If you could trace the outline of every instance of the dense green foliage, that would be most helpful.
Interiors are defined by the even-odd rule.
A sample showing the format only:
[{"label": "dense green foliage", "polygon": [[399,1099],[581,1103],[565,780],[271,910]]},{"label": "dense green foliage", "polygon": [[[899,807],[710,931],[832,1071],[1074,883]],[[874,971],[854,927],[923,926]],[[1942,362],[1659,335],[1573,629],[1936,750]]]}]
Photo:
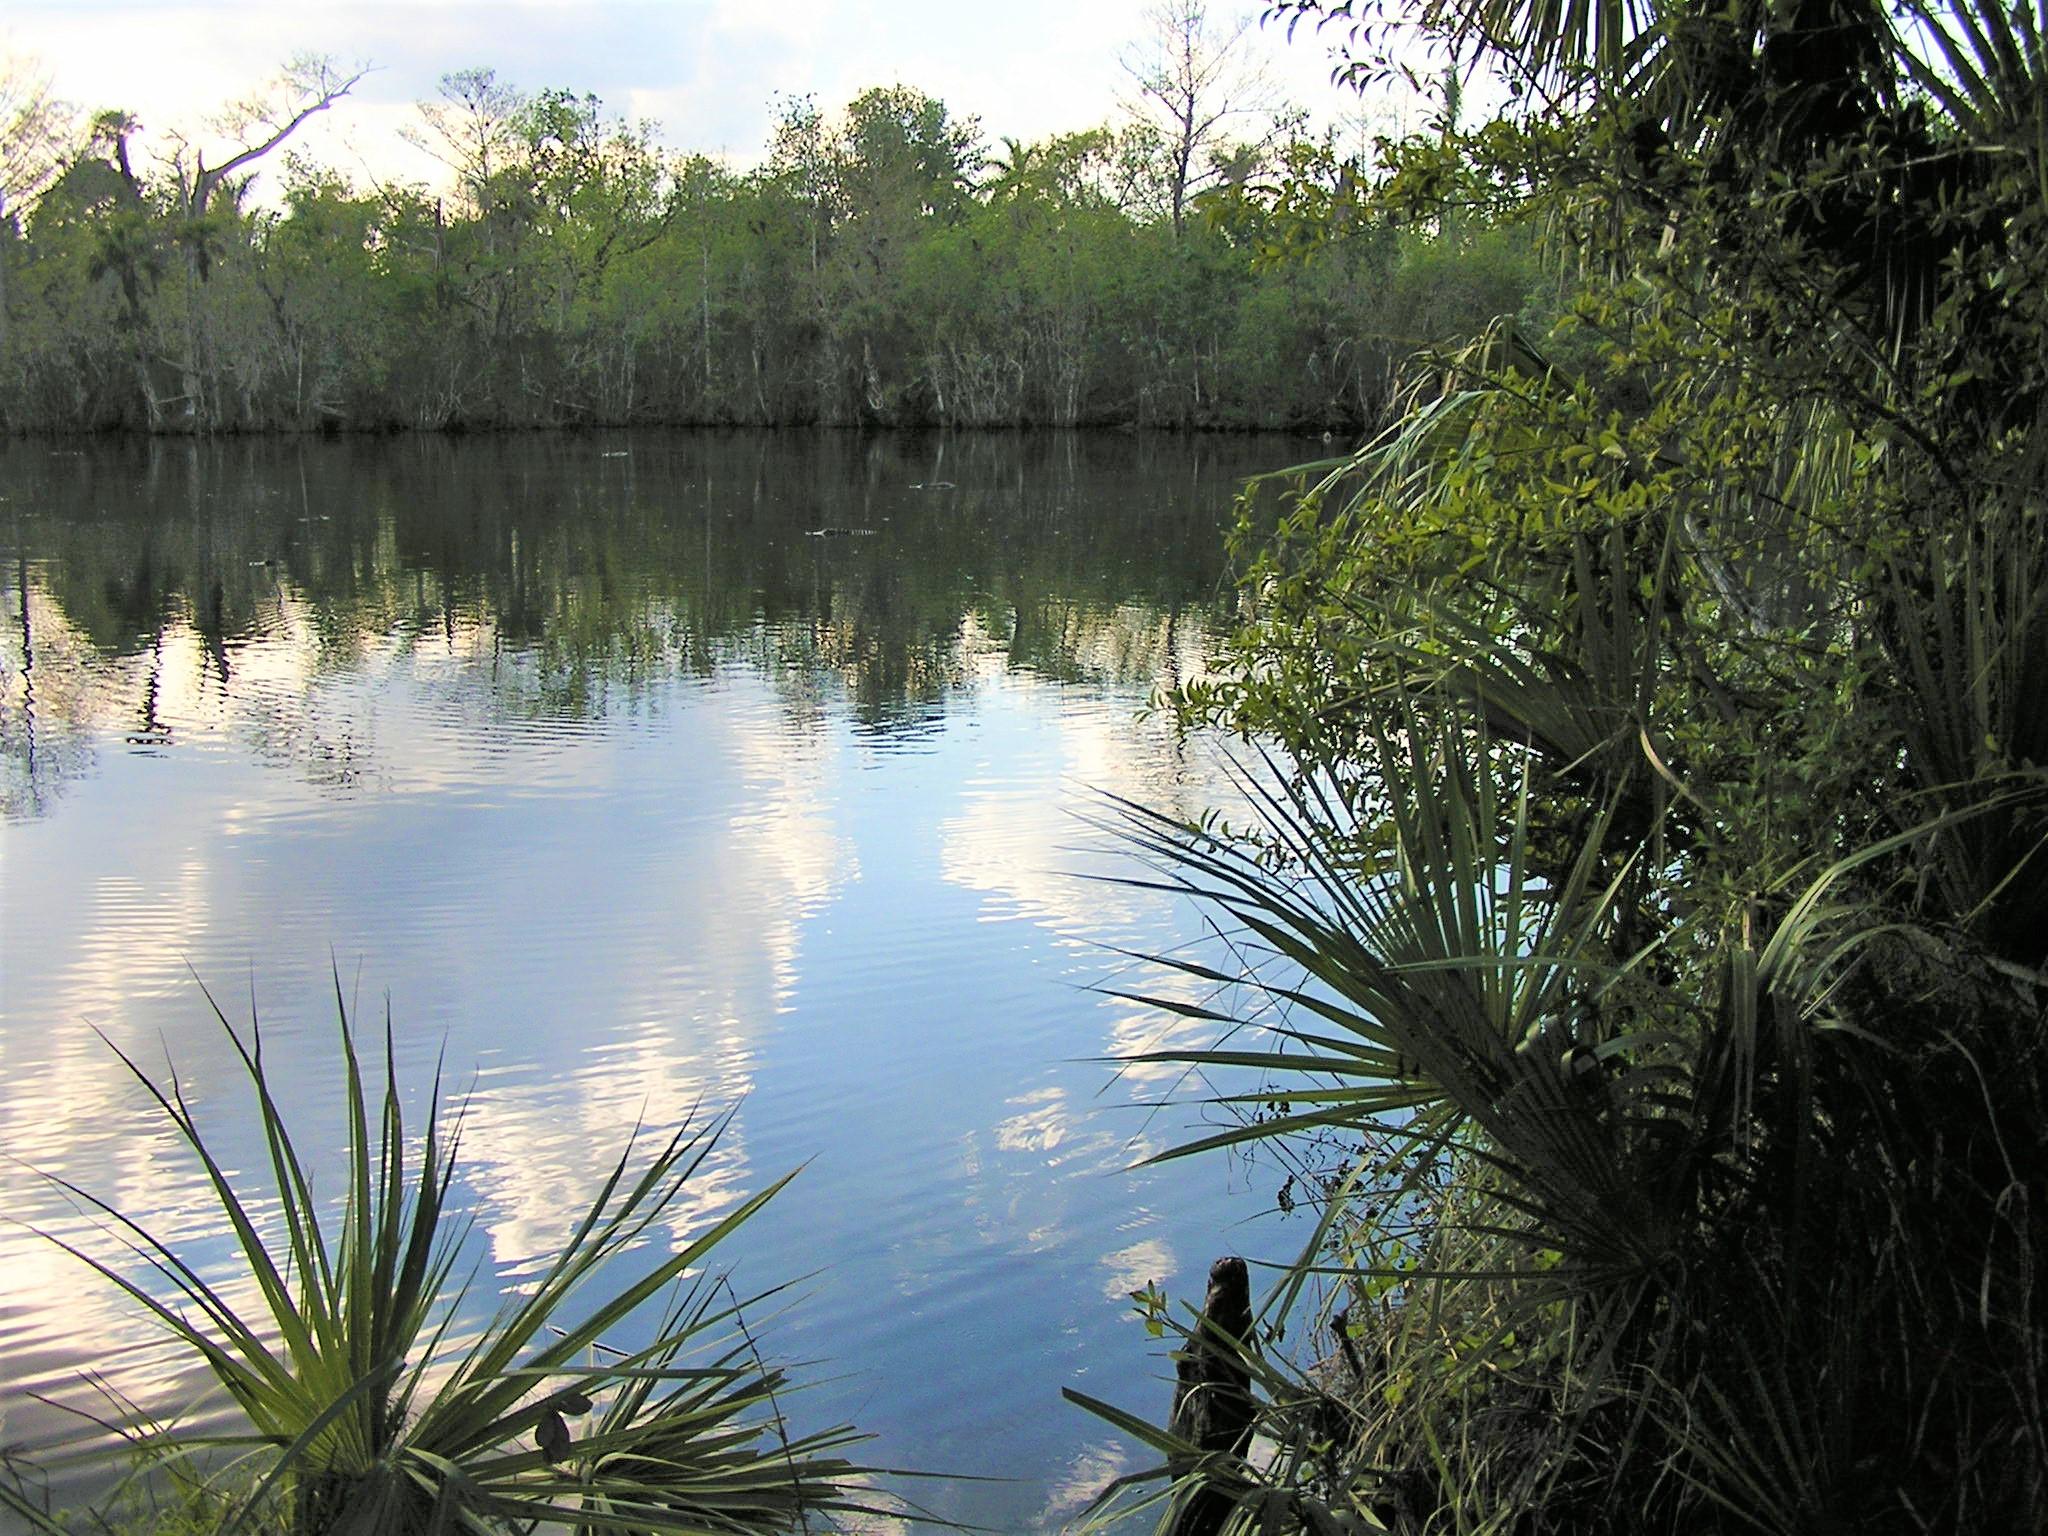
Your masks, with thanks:
[{"label": "dense green foliage", "polygon": [[[1397,207],[1512,198],[1543,216],[1580,273],[1580,294],[1547,340],[1502,327],[1418,395],[1406,422],[1358,455],[1311,473],[1278,540],[1247,540],[1256,613],[1223,676],[1184,695],[1185,707],[1279,744],[1267,825],[1239,830],[1141,822],[1139,836],[1180,882],[1236,919],[1260,1000],[1214,1012],[1267,1030],[1179,1060],[1253,1079],[1231,1102],[1247,1122],[1200,1145],[1275,1144],[1320,1216],[1309,1251],[1269,1300],[1269,1324],[1321,1285],[1336,1346],[1314,1374],[1265,1365],[1270,1462],[1211,1461],[1243,1527],[1272,1531],[1897,1532],[2039,1529],[2048,1512],[2048,1295],[2041,1286],[2048,1149],[2048,321],[2048,53],[2033,9],[1954,3],[1630,7],[1446,0],[1430,13],[1442,35],[1487,51],[1543,105],[1453,144],[1413,145],[1381,191]],[[1348,22],[1349,5],[1284,8]]]},{"label": "dense green foliage", "polygon": [[[661,148],[650,127],[609,119],[596,98],[556,89],[525,97],[480,70],[447,77],[442,99],[422,106],[419,137],[455,174],[450,196],[399,184],[368,190],[285,151],[282,208],[253,207],[247,171],[201,196],[183,165],[138,170],[127,118],[104,113],[31,206],[0,211],[0,426],[16,431],[124,428],[188,431],[676,424],[1046,424],[1354,428],[1380,424],[1397,360],[1525,301],[1536,278],[1527,242],[1506,231],[1403,233],[1387,220],[1362,220],[1293,260],[1281,261],[1248,193],[1274,165],[1242,148],[1180,219],[1160,182],[1166,162],[1156,129],[1142,122],[989,149],[974,120],[907,86],[867,90],[830,119],[805,100],[785,104],[764,164],[749,172]],[[1345,189],[1357,173],[1324,142],[1277,150],[1296,178]]]}]

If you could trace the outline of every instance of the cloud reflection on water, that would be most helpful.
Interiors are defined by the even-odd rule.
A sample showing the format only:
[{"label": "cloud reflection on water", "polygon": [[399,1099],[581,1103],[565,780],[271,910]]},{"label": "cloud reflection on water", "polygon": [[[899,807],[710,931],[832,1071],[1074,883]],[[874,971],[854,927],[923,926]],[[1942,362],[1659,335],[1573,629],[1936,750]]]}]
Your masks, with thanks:
[{"label": "cloud reflection on water", "polygon": [[[1115,966],[1097,943],[1177,944],[1186,924],[1153,896],[1077,877],[1108,866],[1079,812],[1091,787],[1186,813],[1210,801],[1218,780],[1164,719],[1133,716],[1146,691],[1199,670],[1216,610],[1215,532],[1229,477],[1193,478],[1213,505],[1146,510],[1143,476],[1119,467],[1084,519],[1071,464],[1039,457],[976,488],[971,443],[945,506],[899,488],[927,476],[851,442],[773,459],[752,442],[708,449],[694,440],[636,452],[629,484],[574,479],[571,444],[337,450],[273,498],[183,499],[110,526],[46,518],[47,553],[0,568],[0,619],[26,604],[28,647],[0,623],[0,738],[10,795],[0,813],[0,1132],[16,1155],[86,1172],[95,1193],[210,1239],[204,1190],[164,1143],[86,1021],[160,1059],[159,1034],[233,1167],[261,1164],[232,1061],[186,968],[215,983],[232,1018],[253,982],[295,1131],[312,1147],[338,1145],[330,963],[371,1029],[390,989],[401,1080],[419,1093],[439,1057],[466,1108],[463,1176],[493,1288],[529,1279],[608,1173],[632,1126],[671,1127],[699,1107],[743,1107],[659,1242],[670,1243],[808,1157],[817,1161],[747,1249],[764,1282],[830,1265],[792,1321],[802,1348],[871,1383],[825,1402],[943,1445],[987,1445],[1086,1477],[1115,1461],[1040,1400],[1130,1332],[1113,1288],[1206,1261],[1187,1241],[1188,1202],[1121,1171],[1163,1143],[1150,1123],[1117,1117],[1095,1058],[1156,1037],[1158,1016],[1080,989]],[[77,1337],[142,1396],[181,1393],[148,1329],[57,1254],[5,1229],[0,1363],[53,1383]],[[61,1226],[73,1218],[20,1171],[0,1169],[0,1196]],[[946,1369],[905,1382],[890,1365],[948,1340]],[[886,530],[832,549],[802,531],[826,520]],[[1030,1520],[1048,1496],[1038,1484],[997,1507],[996,1525]],[[30,704],[43,759],[24,766]]]}]

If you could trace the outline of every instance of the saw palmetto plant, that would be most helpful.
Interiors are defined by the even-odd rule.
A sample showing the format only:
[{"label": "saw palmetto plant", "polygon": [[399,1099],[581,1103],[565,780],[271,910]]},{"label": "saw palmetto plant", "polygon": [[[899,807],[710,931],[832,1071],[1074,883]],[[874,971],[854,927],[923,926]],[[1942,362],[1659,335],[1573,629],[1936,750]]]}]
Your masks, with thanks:
[{"label": "saw palmetto plant", "polygon": [[[238,1035],[216,1009],[246,1071],[268,1154],[268,1188],[253,1189],[219,1163],[183,1094],[128,1063],[205,1176],[238,1259],[230,1281],[152,1234],[146,1219],[116,1209],[76,1184],[63,1186],[97,1212],[130,1261],[66,1244],[186,1346],[231,1398],[244,1423],[213,1437],[168,1430],[144,1435],[138,1449],[153,1462],[178,1457],[216,1481],[221,1529],[395,1536],[427,1531],[764,1532],[794,1529],[808,1512],[852,1507],[855,1468],[839,1454],[857,1438],[844,1428],[793,1436],[783,1415],[790,1386],[760,1355],[737,1298],[707,1267],[719,1245],[773,1198],[780,1180],[699,1231],[670,1240],[668,1215],[716,1145],[724,1120],[680,1127],[643,1151],[629,1144],[554,1258],[483,1326],[468,1319],[462,1264],[467,1221],[451,1201],[461,1126],[434,1093],[416,1129],[407,1127],[387,1027],[381,1093],[373,1101],[344,1006],[340,1032],[348,1128],[338,1203],[313,1174],[329,1165],[295,1143],[267,1074],[259,1029]],[[614,1260],[649,1240],[670,1249],[626,1276]]]}]

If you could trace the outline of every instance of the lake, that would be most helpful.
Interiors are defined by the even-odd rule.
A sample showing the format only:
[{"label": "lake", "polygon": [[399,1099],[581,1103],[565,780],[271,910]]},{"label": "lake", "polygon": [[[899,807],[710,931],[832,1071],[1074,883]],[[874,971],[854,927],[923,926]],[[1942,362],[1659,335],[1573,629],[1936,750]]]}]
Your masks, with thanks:
[{"label": "lake", "polygon": [[[261,1167],[247,1089],[200,986],[239,1024],[258,1012],[287,1115],[307,1148],[340,1146],[334,976],[374,1035],[389,1003],[400,1079],[419,1106],[438,1060],[466,1107],[459,1188],[476,1221],[480,1310],[532,1273],[583,1211],[632,1130],[738,1106],[675,1227],[687,1231],[792,1168],[803,1172],[725,1251],[742,1292],[800,1279],[760,1320],[767,1351],[814,1384],[786,1405],[799,1429],[850,1420],[876,1435],[867,1460],[1002,1480],[914,1487],[927,1508],[1002,1529],[1056,1528],[1143,1454],[1059,1398],[1064,1384],[1163,1416],[1172,1369],[1127,1296],[1150,1281],[1198,1301],[1209,1260],[1228,1250],[1285,1256],[1301,1232],[1259,1220],[1272,1191],[1221,1155],[1134,1171],[1131,1165],[1198,1128],[1199,1110],[1142,1108],[1176,1086],[1170,1075],[1114,1072],[1102,1059],[1201,1030],[1101,991],[1134,980],[1109,945],[1152,951],[1202,940],[1201,914],[1097,875],[1119,869],[1099,793],[1191,815],[1228,792],[1215,749],[1141,706],[1200,667],[1234,610],[1222,539],[1243,476],[1311,456],[1293,439],[636,434],[508,438],[6,445],[0,454],[0,1139],[5,1210],[68,1236],[89,1228],[33,1168],[70,1179],[207,1255],[222,1251],[202,1180],[106,1042],[178,1081],[230,1168]],[[133,1308],[51,1244],[0,1225],[0,1444],[46,1446],[68,1423],[32,1393],[100,1411],[82,1367],[161,1409],[188,1403],[200,1386]]]}]

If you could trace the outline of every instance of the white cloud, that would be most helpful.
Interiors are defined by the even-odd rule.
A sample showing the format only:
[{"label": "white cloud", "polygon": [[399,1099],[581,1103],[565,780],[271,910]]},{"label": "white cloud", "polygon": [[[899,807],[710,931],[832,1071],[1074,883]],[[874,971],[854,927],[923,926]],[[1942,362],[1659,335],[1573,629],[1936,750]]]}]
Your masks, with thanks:
[{"label": "white cloud", "polygon": [[[397,136],[415,101],[431,97],[440,75],[483,66],[525,90],[557,86],[596,93],[619,113],[659,120],[669,146],[754,162],[772,129],[772,98],[810,94],[829,110],[869,85],[904,83],[937,95],[959,116],[978,116],[987,134],[1030,138],[1087,127],[1113,116],[1128,83],[1118,58],[1145,31],[1144,0],[1055,0],[1035,6],[960,6],[949,0],[796,0],[770,5],[747,0],[343,0],[315,7],[264,0],[14,0],[4,44],[41,61],[62,95],[88,111],[116,105],[138,114],[159,153],[173,131],[198,136],[223,104],[249,94],[294,54],[311,51],[374,67],[345,104],[304,132],[301,147],[346,170],[368,165],[380,178],[421,179],[432,169]],[[1347,99],[1329,89],[1326,50],[1311,39],[1291,46],[1271,28],[1254,31],[1244,46],[1265,58],[1290,94],[1332,116],[1347,111]]]},{"label": "white cloud", "polygon": [[1177,1260],[1168,1244],[1157,1238],[1146,1238],[1103,1256],[1099,1262],[1107,1272],[1102,1294],[1111,1301],[1122,1302],[1132,1294],[1171,1277],[1176,1270]]}]

